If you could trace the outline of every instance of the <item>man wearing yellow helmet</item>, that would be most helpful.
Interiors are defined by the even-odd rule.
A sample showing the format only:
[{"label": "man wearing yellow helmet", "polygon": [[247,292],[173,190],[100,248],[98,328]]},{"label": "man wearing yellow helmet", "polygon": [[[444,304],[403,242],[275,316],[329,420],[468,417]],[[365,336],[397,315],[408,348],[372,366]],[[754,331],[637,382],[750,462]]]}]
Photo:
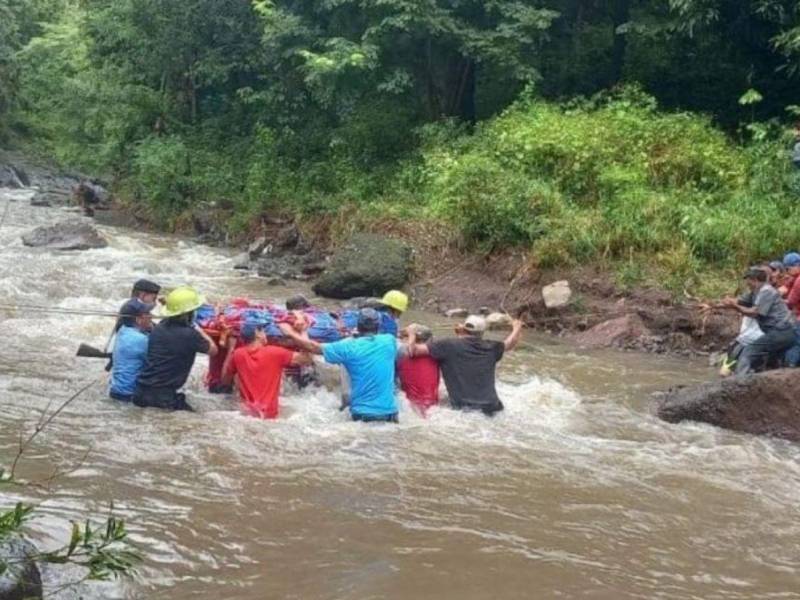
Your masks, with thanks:
[{"label": "man wearing yellow helmet", "polygon": [[379,310],[381,315],[380,333],[397,336],[399,328],[397,321],[404,312],[408,309],[409,299],[405,293],[397,290],[390,290],[381,298]]},{"label": "man wearing yellow helmet", "polygon": [[194,323],[194,312],[204,304],[204,299],[191,287],[178,287],[167,295],[164,309],[160,313],[163,319],[150,335],[147,354],[144,367],[138,381],[133,397],[134,405],[145,407],[154,407],[172,410],[193,410],[186,402],[185,394],[178,392],[189,377],[197,353],[204,353],[214,357],[219,351],[214,341]]}]

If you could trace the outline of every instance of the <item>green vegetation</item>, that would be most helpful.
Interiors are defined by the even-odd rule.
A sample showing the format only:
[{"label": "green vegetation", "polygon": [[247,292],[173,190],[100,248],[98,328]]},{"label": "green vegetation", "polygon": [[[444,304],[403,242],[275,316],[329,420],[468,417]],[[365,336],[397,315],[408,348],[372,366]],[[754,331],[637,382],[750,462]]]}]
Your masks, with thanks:
[{"label": "green vegetation", "polygon": [[800,247],[800,235],[788,225],[797,215],[797,176],[787,158],[787,127],[796,111],[796,78],[800,62],[800,10],[790,0],[700,0],[588,3],[578,0],[426,2],[337,0],[298,3],[281,0],[0,0],[0,91],[0,129],[66,164],[115,179],[116,190],[168,226],[206,201],[222,201],[234,209],[231,228],[243,228],[265,211],[329,213],[436,219],[457,228],[466,243],[485,252],[511,246],[530,248],[543,267],[602,261],[616,269],[624,286],[652,277],[680,290],[707,267],[726,269]]},{"label": "green vegetation", "polygon": [[[63,587],[71,587],[88,580],[106,580],[132,576],[141,560],[141,555],[131,543],[124,522],[113,514],[113,502],[103,524],[94,524],[88,519],[83,523],[72,522],[70,539],[60,547],[46,551],[34,551],[26,557],[15,555],[3,555],[2,551],[8,552],[14,540],[26,540],[30,535],[26,525],[35,515],[35,505],[17,501],[14,507],[0,511],[0,576],[9,576],[12,580],[22,577],[28,560],[56,565],[68,564],[82,568],[84,574],[81,579],[68,583]],[[0,468],[0,490],[14,486],[24,487],[37,484],[18,479],[17,470],[26,452],[34,441],[74,400],[96,382],[92,381],[81,388],[51,411],[49,406],[42,413],[32,432],[25,437],[21,431],[19,448],[8,469]],[[57,470],[47,482],[51,485],[58,475]]]}]

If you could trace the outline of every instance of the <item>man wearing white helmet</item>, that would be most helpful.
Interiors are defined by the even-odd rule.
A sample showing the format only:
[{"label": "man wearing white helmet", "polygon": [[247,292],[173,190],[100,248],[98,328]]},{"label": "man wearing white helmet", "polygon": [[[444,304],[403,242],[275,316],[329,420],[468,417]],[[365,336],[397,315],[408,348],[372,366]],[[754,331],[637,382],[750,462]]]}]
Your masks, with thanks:
[{"label": "man wearing white helmet", "polygon": [[519,342],[523,323],[514,319],[511,332],[503,342],[482,339],[487,327],[486,320],[480,316],[472,315],[464,323],[456,326],[456,337],[433,341],[426,344],[414,344],[410,346],[410,354],[414,356],[431,356],[439,363],[452,407],[465,410],[479,410],[489,417],[505,408],[497,395],[495,384],[495,373],[496,365],[507,351],[513,350]]}]

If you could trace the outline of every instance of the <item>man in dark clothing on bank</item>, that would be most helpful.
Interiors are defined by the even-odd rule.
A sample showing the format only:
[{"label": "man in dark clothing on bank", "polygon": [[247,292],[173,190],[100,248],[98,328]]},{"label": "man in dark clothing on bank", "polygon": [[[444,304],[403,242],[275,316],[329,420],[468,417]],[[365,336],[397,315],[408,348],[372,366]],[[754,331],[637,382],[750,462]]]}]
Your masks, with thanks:
[{"label": "man in dark clothing on bank", "polygon": [[204,302],[201,296],[192,288],[182,287],[174,290],[167,296],[165,309],[162,314],[165,318],[155,327],[150,335],[147,355],[132,402],[140,407],[154,407],[172,410],[193,410],[186,402],[185,394],[177,392],[188,380],[197,352],[215,356],[218,352],[218,348],[214,341],[194,323],[194,313]]},{"label": "man in dark clothing on bank", "polygon": [[752,374],[765,363],[769,357],[781,354],[793,345],[795,341],[794,327],[796,320],[777,290],[768,283],[766,269],[752,267],[743,275],[749,290],[737,298],[727,298],[712,307],[735,310],[744,316],[755,318],[764,335],[744,347],[736,363],[735,375]]},{"label": "man in dark clothing on bank", "polygon": [[430,356],[439,363],[452,408],[467,410],[479,410],[489,417],[505,408],[496,393],[495,380],[496,365],[503,357],[505,352],[513,350],[519,344],[523,323],[519,320],[514,320],[511,332],[503,342],[482,339],[488,325],[483,317],[472,315],[463,324],[456,327],[456,337],[434,341],[427,344],[417,344],[409,338],[409,356]]}]

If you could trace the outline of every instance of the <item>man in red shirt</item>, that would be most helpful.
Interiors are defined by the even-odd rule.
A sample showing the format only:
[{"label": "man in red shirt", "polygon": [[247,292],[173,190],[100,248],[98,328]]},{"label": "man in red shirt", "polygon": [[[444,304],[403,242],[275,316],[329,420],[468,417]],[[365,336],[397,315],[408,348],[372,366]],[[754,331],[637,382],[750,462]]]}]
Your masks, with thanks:
[{"label": "man in red shirt", "polygon": [[[439,395],[440,373],[438,361],[429,356],[405,356],[398,360],[396,369],[401,389],[406,395],[413,408],[424,417],[429,407],[439,404]],[[413,345],[417,343],[424,344],[430,341],[432,337],[432,331],[425,326],[413,324],[408,327],[406,332],[408,345]]]},{"label": "man in red shirt", "polygon": [[794,252],[790,252],[783,258],[783,264],[791,281],[788,293],[786,297],[786,302],[788,306],[796,315],[800,315],[800,275],[800,254]]},{"label": "man in red shirt", "polygon": [[289,366],[310,364],[312,359],[308,354],[295,352],[286,348],[267,344],[267,338],[262,326],[247,322],[241,329],[240,336],[245,345],[234,350],[236,340],[229,341],[229,350],[223,370],[223,382],[230,384],[234,376],[245,411],[252,416],[268,419],[277,418],[279,409],[278,398],[284,369]]}]

